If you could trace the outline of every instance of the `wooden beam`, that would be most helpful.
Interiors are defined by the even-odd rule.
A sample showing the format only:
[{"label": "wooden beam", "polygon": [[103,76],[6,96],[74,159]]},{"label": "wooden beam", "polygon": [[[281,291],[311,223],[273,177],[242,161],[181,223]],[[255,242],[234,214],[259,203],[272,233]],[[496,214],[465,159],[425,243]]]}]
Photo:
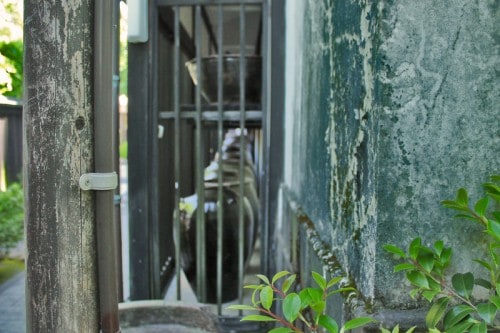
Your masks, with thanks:
[{"label": "wooden beam", "polygon": [[78,184],[80,175],[93,171],[93,57],[93,24],[94,0],[72,2],[25,0],[24,41],[25,69],[24,141],[25,173],[25,215],[27,248],[26,291],[27,306],[26,317],[27,333],[50,332],[99,332],[99,323],[94,202],[92,193],[81,191]]}]

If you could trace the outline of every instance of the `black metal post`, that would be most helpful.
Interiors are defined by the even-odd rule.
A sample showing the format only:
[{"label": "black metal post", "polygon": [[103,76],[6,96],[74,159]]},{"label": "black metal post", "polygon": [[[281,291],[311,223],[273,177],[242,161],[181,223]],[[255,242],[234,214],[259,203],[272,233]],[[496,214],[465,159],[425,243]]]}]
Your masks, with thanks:
[{"label": "black metal post", "polygon": [[[94,138],[95,173],[109,173],[114,171],[115,163],[114,157],[117,153],[114,147],[114,130],[115,124],[113,112],[113,89],[114,67],[113,50],[114,40],[113,17],[115,1],[97,0],[95,4],[94,29]],[[114,190],[96,191],[95,198],[95,210],[97,234],[98,272],[101,332],[106,333],[113,333],[119,331],[117,283],[117,266],[115,253],[116,249],[116,239],[114,221]]]}]

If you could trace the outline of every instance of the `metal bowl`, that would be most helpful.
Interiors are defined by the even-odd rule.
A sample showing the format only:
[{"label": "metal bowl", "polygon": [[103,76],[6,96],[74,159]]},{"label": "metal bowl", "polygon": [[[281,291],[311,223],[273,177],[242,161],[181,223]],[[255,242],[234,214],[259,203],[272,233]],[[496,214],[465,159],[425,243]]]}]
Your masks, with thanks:
[{"label": "metal bowl", "polygon": [[[240,99],[240,54],[234,55],[223,55],[223,70],[222,74],[223,88],[223,103],[239,103]],[[245,103],[260,103],[261,99],[262,65],[262,61],[260,56],[245,56],[246,65],[245,80]],[[216,103],[218,100],[217,92],[218,88],[217,74],[218,60],[217,56],[201,57],[200,77],[201,75],[201,95],[210,103]],[[185,64],[195,85],[198,85],[197,74],[197,63],[195,58]]]}]

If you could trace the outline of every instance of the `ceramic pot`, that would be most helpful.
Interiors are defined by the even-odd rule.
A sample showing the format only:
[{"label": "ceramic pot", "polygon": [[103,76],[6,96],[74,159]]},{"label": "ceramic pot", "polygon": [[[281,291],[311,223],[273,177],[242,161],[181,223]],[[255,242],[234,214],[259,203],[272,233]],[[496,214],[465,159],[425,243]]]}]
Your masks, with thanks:
[{"label": "ceramic pot", "polygon": [[[243,250],[244,266],[246,266],[251,254],[255,238],[254,231],[255,220],[250,202],[246,197],[240,197],[237,191],[226,185],[223,189],[223,200],[222,207],[223,211],[222,270],[222,302],[233,300],[238,296],[239,224],[239,206],[241,201],[244,210],[243,233]],[[206,261],[206,267],[205,276],[207,296],[206,303],[217,303],[217,237],[218,233],[217,216],[217,184],[206,184],[204,209],[205,221],[205,247],[203,251]],[[191,213],[181,214],[181,240],[182,266],[193,290],[199,296],[197,289],[196,253],[197,241],[196,237],[198,204],[196,199],[194,195],[190,199],[192,207]]]}]

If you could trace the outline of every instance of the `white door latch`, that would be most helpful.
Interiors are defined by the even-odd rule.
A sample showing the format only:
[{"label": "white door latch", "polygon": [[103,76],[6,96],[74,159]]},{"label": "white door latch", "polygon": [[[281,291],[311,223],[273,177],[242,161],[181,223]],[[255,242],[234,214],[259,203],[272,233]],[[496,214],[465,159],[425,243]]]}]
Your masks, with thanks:
[{"label": "white door latch", "polygon": [[107,190],[113,190],[117,188],[118,184],[118,177],[116,172],[112,172],[110,173],[90,173],[84,174],[80,177],[79,181],[79,185],[81,189],[86,191],[91,190],[100,190],[98,191]]}]

